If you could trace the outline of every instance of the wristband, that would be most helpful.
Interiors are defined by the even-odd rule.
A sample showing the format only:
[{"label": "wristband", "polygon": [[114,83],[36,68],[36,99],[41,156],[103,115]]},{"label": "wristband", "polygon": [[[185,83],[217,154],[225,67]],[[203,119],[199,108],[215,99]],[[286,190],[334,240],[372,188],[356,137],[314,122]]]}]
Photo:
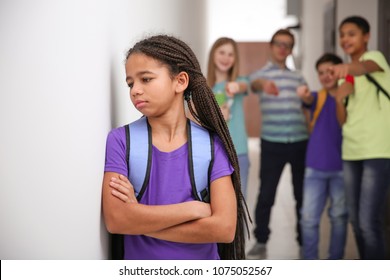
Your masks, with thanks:
[{"label": "wristband", "polygon": [[350,75],[348,75],[345,77],[345,81],[352,84],[353,86],[354,84],[354,76]]}]

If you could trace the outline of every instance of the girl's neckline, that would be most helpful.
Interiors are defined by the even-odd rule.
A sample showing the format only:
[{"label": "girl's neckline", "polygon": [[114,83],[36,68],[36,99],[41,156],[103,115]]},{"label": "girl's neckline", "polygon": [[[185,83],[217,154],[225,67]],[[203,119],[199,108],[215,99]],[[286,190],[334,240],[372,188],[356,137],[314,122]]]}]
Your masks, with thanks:
[{"label": "girl's neckline", "polygon": [[158,155],[167,157],[168,155],[171,159],[173,157],[177,157],[184,154],[187,150],[188,142],[185,142],[185,143],[177,148],[170,151],[162,151],[157,147],[154,145],[152,145],[152,148],[153,152],[157,153]]}]

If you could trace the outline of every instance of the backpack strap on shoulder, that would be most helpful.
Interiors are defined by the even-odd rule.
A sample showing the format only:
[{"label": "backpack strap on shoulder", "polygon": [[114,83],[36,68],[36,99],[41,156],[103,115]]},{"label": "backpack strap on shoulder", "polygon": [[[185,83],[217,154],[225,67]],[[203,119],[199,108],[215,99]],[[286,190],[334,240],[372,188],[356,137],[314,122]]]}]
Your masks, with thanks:
[{"label": "backpack strap on shoulder", "polygon": [[365,75],[368,80],[369,81],[373,83],[377,88],[377,94],[379,97],[379,92],[381,91],[390,101],[390,96],[388,92],[369,74],[365,74]]},{"label": "backpack strap on shoulder", "polygon": [[309,127],[310,132],[312,132],[314,128],[316,122],[325,103],[327,96],[327,92],[325,89],[321,89],[323,90],[318,91],[317,96],[317,100],[315,110],[314,110],[312,118],[310,122]]},{"label": "backpack strap on shoulder", "polygon": [[214,157],[214,144],[212,136],[210,132],[192,121],[188,120],[187,123],[189,166],[190,177],[193,193],[196,199],[205,202],[210,202],[210,195],[209,191],[210,183],[210,178]]},{"label": "backpack strap on shoulder", "polygon": [[[149,182],[151,163],[151,149],[152,145],[151,136],[151,130],[146,117],[143,117],[138,120],[131,123],[125,126],[126,132],[126,157],[128,165],[128,177],[134,188],[135,194],[138,201],[140,200]],[[146,142],[145,139],[149,139]]]}]

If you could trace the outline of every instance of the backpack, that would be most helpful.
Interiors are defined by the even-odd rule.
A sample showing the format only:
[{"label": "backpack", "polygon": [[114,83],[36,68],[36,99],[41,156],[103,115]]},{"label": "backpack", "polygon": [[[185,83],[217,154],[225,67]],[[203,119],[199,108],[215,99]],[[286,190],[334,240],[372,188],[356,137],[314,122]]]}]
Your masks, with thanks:
[{"label": "backpack", "polygon": [[377,87],[377,93],[378,97],[379,95],[380,90],[390,101],[390,96],[388,92],[370,75],[369,74],[365,74],[366,78],[371,82]]},{"label": "backpack", "polygon": [[[390,102],[390,96],[388,92],[369,74],[365,74],[366,77],[368,81],[372,83],[376,86],[377,90],[377,95],[379,99],[379,92],[382,92],[389,100]],[[347,95],[345,102],[345,107],[349,106],[348,105],[348,97]]]},{"label": "backpack", "polygon": [[[324,88],[318,92],[317,97],[317,102],[313,115],[312,119],[309,125],[309,131],[311,132],[313,129],[316,121],[322,109],[327,97],[327,92]],[[388,92],[369,74],[365,74],[366,78],[377,87],[377,94],[379,97],[379,92],[382,92],[390,101],[390,96]],[[346,97],[345,103],[345,107],[347,107],[348,103],[348,97]]]},{"label": "backpack", "polygon": [[[151,128],[146,117],[143,117],[125,126],[126,136],[126,158],[128,166],[128,177],[133,186],[137,200],[139,201],[144,193],[149,182],[152,154],[152,145]],[[209,187],[211,171],[214,158],[214,144],[212,136],[208,130],[189,120],[187,120],[188,155],[189,171],[193,195],[197,200],[209,203],[210,201]]]},{"label": "backpack", "polygon": [[[147,121],[147,117],[143,117],[125,126],[126,142],[126,157],[128,168],[128,177],[133,186],[137,200],[139,201],[145,191],[149,181],[152,153],[152,149],[151,128]],[[210,202],[209,186],[210,184],[210,177],[214,159],[214,144],[212,134],[202,127],[189,120],[187,122],[187,130],[190,180],[194,197],[198,200],[206,202]],[[124,236],[120,234],[111,234],[111,259],[118,260],[123,260],[124,256]]]},{"label": "backpack", "polygon": [[310,134],[313,130],[317,119],[318,119],[320,112],[321,112],[327,98],[327,92],[325,89],[321,89],[323,90],[318,91],[317,96],[317,100],[315,110],[314,110],[312,118],[309,124],[309,128]]}]

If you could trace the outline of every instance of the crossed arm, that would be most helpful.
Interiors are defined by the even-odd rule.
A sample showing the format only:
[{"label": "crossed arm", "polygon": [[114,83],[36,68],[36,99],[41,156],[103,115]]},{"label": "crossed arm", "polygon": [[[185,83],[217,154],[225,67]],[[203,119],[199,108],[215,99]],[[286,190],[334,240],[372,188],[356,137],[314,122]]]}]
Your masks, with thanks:
[{"label": "crossed arm", "polygon": [[138,203],[135,198],[133,188],[131,184],[125,176],[110,172],[106,172],[103,181],[103,212],[106,225],[109,232],[113,233],[137,235],[141,234],[164,240],[188,243],[230,242],[234,239],[236,226],[237,214],[237,210],[235,194],[230,176],[222,177],[212,182],[210,189],[212,199],[210,205],[199,201],[192,201],[175,204],[165,205],[146,205]]}]

